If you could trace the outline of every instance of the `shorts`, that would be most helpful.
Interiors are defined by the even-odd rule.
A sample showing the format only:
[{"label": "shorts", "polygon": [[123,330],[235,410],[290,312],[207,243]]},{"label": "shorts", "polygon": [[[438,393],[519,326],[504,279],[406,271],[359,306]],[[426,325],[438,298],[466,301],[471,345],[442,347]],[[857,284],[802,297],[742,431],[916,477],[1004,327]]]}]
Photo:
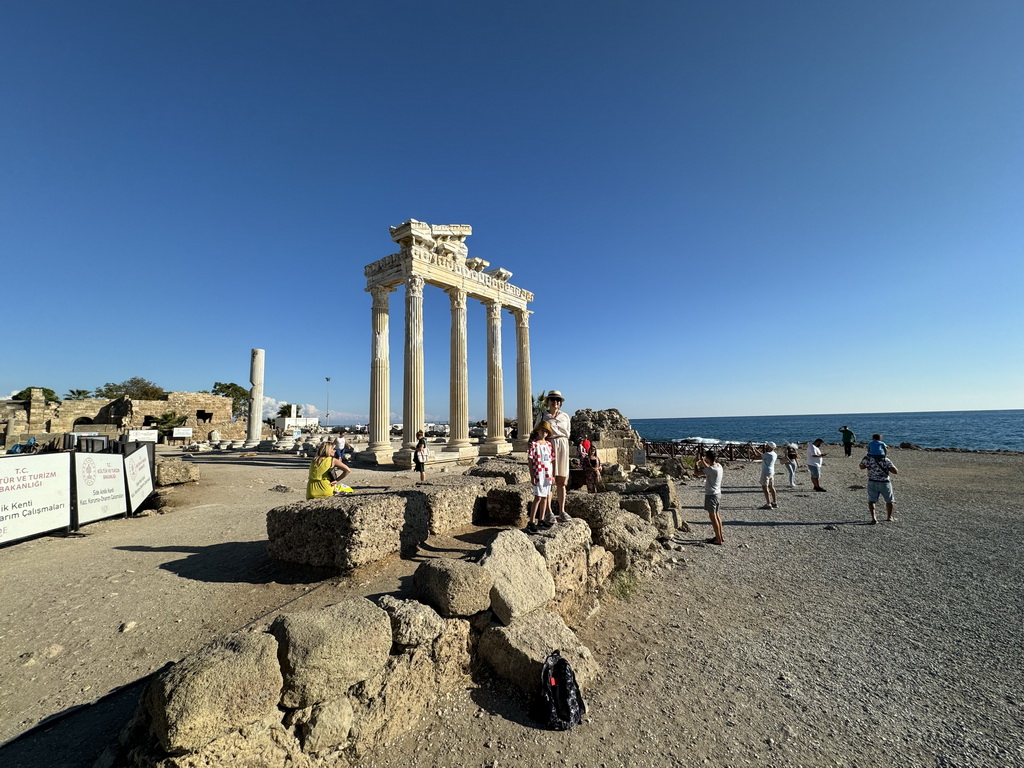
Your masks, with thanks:
[{"label": "shorts", "polygon": [[705,495],[704,507],[707,512],[712,513],[716,513],[719,511],[720,503],[720,495]]},{"label": "shorts", "polygon": [[544,498],[550,496],[552,485],[551,477],[545,477],[533,486],[534,490],[534,495],[537,497]]},{"label": "shorts", "polygon": [[809,464],[808,469],[812,478],[820,478],[821,472],[821,465],[813,465]]},{"label": "shorts", "polygon": [[555,477],[567,478],[569,474],[569,468],[570,448],[568,438],[560,437],[554,437],[552,441],[555,456],[554,467],[554,473]]},{"label": "shorts", "polygon": [[892,486],[890,481],[873,481],[869,480],[867,485],[868,497],[870,503],[876,503],[880,496],[888,503],[894,503],[895,501]]},{"label": "shorts", "polygon": [[762,487],[767,487],[774,484],[774,474],[770,474],[762,473],[760,483]]}]

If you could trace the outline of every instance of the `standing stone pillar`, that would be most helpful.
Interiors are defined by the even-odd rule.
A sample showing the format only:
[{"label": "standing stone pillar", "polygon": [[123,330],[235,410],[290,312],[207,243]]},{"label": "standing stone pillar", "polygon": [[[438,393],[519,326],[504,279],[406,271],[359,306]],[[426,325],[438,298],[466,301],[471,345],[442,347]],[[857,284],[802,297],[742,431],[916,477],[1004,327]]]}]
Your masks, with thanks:
[{"label": "standing stone pillar", "polygon": [[475,446],[471,446],[468,431],[469,427],[467,345],[467,292],[460,288],[449,288],[447,292],[451,303],[450,382],[449,441],[443,452],[459,452],[459,458],[479,455]]},{"label": "standing stone pillar", "polygon": [[393,449],[390,440],[390,396],[389,329],[389,294],[395,289],[391,286],[379,285],[369,289],[372,297],[372,339],[369,416],[369,443],[366,451],[359,453],[359,459],[376,464],[392,464]]},{"label": "standing stone pillar", "polygon": [[244,448],[249,449],[257,446],[261,440],[262,428],[262,409],[264,393],[264,382],[265,350],[253,348],[251,352],[250,381],[252,385],[250,392],[246,439]]},{"label": "standing stone pillar", "polygon": [[514,451],[524,451],[528,450],[529,435],[533,425],[533,410],[534,404],[532,392],[529,331],[529,318],[531,310],[511,310],[516,320],[517,358],[517,416],[518,428],[517,437],[513,442]]},{"label": "standing stone pillar", "polygon": [[494,300],[485,302],[487,317],[487,346],[488,350],[487,367],[487,434],[480,448],[480,453],[486,455],[494,455],[512,452],[512,445],[506,441],[504,434],[503,381],[501,343],[501,305],[499,301]]},{"label": "standing stone pillar", "polygon": [[401,466],[413,466],[413,454],[417,441],[416,432],[424,427],[424,374],[423,329],[423,297],[424,279],[416,274],[406,278],[404,382],[403,421],[403,448],[394,461]]}]

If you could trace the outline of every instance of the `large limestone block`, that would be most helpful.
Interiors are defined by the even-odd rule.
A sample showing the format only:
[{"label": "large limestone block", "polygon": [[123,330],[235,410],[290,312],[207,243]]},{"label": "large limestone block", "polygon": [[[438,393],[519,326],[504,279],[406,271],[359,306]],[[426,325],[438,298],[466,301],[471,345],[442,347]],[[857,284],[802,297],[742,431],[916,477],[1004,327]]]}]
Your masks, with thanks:
[{"label": "large limestone block", "polygon": [[552,651],[559,650],[572,666],[581,687],[586,687],[601,670],[589,648],[584,646],[558,615],[547,611],[537,611],[518,619],[508,626],[493,626],[484,631],[478,645],[479,656],[494,669],[498,675],[531,694],[539,690],[542,663]]},{"label": "large limestone block", "polygon": [[517,618],[545,606],[555,596],[555,585],[544,559],[531,542],[528,536],[519,530],[506,530],[497,536],[480,562],[481,566],[490,572],[494,578],[494,584],[491,589],[491,608],[499,620],[507,625]]},{"label": "large limestone block", "polygon": [[323,609],[282,615],[275,619],[270,630],[278,639],[280,646],[279,654],[284,675],[283,706],[295,708],[306,707],[341,696],[352,686],[366,679],[382,668],[387,661],[392,644],[391,622],[386,612],[364,598],[352,598]]},{"label": "large limestone block", "polygon": [[402,494],[373,494],[306,500],[274,508],[267,513],[268,553],[279,560],[323,567],[334,567],[346,572],[381,559],[394,553],[412,550],[427,538],[429,529],[426,506],[413,504],[407,510],[407,497]]},{"label": "large limestone block", "polygon": [[278,644],[272,636],[260,633],[233,633],[218,638],[158,675],[147,690],[145,705],[152,719],[154,732],[164,749],[173,754],[194,751],[232,730],[275,714],[281,693],[282,677],[278,659]]},{"label": "large limestone block", "polygon": [[444,628],[444,621],[433,608],[414,600],[401,600],[389,595],[384,595],[377,602],[388,614],[390,619],[394,644],[409,647],[430,644],[439,636]]},{"label": "large limestone block", "polygon": [[129,756],[126,764],[148,768],[208,768],[219,766],[234,768],[315,768],[314,762],[302,752],[299,742],[292,733],[284,728],[280,720],[280,712],[258,723],[245,726],[220,737],[193,753],[161,759],[133,751]]},{"label": "large limestone block", "polygon": [[529,512],[529,507],[533,499],[533,487],[527,482],[490,490],[487,495],[487,515],[490,522],[497,525],[509,525],[522,528],[527,523]]},{"label": "large limestone block", "polygon": [[567,523],[558,525],[541,534],[532,537],[533,544],[544,559],[555,586],[555,596],[548,609],[557,613],[571,625],[576,625],[592,611],[593,596],[590,592],[588,574],[588,552],[591,546],[591,530],[586,522],[574,517]]},{"label": "large limestone block", "polygon": [[614,555],[616,568],[621,569],[630,569],[644,557],[653,547],[658,535],[655,526],[633,514],[626,512],[619,512],[619,517],[595,532],[595,541]]},{"label": "large limestone block", "polygon": [[627,483],[625,489],[626,493],[655,493],[661,497],[664,510],[678,508],[678,496],[675,479],[670,477],[660,477],[658,478],[638,478]]},{"label": "large limestone block", "polygon": [[505,458],[498,458],[494,459],[483,459],[480,464],[468,470],[465,474],[476,477],[503,478],[508,485],[516,485],[530,482],[530,475],[528,467],[524,464]]},{"label": "large limestone block", "polygon": [[583,519],[594,531],[608,524],[620,514],[620,497],[616,492],[595,494],[577,493],[569,494],[566,501],[566,511],[571,517]]},{"label": "large limestone block", "polygon": [[315,755],[345,748],[348,744],[355,719],[355,715],[350,701],[346,696],[307,708],[295,711],[291,721],[302,742],[302,748],[305,753]]},{"label": "large limestone block", "polygon": [[200,474],[198,466],[190,462],[186,462],[180,459],[167,458],[156,460],[155,465],[155,484],[159,487],[200,481]]},{"label": "large limestone block", "polygon": [[607,551],[604,547],[597,545],[593,545],[590,549],[588,555],[588,575],[589,585],[593,588],[597,588],[603,585],[613,572],[615,568],[615,560],[613,554]]},{"label": "large limestone block", "polygon": [[443,617],[469,616],[488,609],[491,602],[491,591],[494,579],[492,573],[477,564],[458,560],[437,559],[422,562],[413,575],[413,594],[435,608]]},{"label": "large limestone block", "polygon": [[483,520],[486,514],[487,493],[491,488],[502,487],[506,484],[501,479],[491,478],[466,478],[462,476],[455,477],[464,482],[447,482],[434,484],[412,492],[407,492],[408,504],[408,511],[419,517],[416,507],[423,506],[422,516],[428,521],[429,534],[441,534]]},{"label": "large limestone block", "polygon": [[[652,512],[650,502],[645,494],[633,494],[631,495],[624,495],[620,497],[620,508],[636,515],[645,520],[650,521],[652,517]],[[656,497],[658,501],[660,508],[660,497]]]}]

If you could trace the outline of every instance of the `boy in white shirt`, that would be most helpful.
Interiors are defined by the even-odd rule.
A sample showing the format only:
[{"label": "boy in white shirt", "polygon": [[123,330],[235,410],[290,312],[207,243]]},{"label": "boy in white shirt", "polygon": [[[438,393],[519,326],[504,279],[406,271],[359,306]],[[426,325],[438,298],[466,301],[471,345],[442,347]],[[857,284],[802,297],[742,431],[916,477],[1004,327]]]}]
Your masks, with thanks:
[{"label": "boy in white shirt", "polygon": [[778,509],[776,489],[774,483],[774,474],[777,457],[775,451],[776,445],[773,441],[763,444],[762,451],[762,460],[760,483],[767,503],[760,508],[763,510],[774,509]]}]

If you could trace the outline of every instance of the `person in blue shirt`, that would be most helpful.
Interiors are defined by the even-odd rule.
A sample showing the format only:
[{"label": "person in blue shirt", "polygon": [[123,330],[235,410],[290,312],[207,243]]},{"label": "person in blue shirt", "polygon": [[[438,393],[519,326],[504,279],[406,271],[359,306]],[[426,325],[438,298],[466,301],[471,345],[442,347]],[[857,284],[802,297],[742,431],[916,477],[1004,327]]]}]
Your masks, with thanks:
[{"label": "person in blue shirt", "polygon": [[887,453],[887,446],[882,440],[882,434],[874,433],[868,445],[868,455],[875,456],[885,456]]}]

